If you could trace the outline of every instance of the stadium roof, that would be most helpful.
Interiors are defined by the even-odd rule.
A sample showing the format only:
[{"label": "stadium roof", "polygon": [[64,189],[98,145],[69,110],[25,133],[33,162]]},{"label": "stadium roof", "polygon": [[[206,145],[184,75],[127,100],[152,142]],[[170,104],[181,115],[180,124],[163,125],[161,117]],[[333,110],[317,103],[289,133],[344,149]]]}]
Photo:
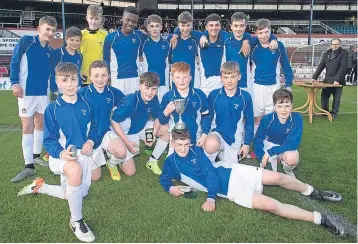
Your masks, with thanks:
[{"label": "stadium roof", "polygon": [[[312,0],[194,0],[194,3],[201,4],[205,3],[212,4],[273,4],[277,5],[284,4],[297,4],[301,5],[306,4],[310,4]],[[355,0],[314,0],[314,4],[329,5],[336,5],[340,4],[349,5],[357,3],[357,1]],[[191,3],[191,0],[158,0],[158,3],[189,4]],[[111,0],[114,1],[118,1],[116,0]]]}]

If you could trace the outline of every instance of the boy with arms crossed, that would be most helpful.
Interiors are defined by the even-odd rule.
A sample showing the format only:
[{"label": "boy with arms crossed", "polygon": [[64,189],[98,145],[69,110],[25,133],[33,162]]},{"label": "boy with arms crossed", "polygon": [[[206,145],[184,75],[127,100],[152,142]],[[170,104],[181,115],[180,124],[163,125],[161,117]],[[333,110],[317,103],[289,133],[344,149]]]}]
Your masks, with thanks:
[{"label": "boy with arms crossed", "polygon": [[107,32],[105,30],[101,29],[103,10],[101,6],[92,4],[94,5],[88,5],[86,18],[88,25],[87,29],[82,30],[82,40],[80,48],[80,52],[83,57],[83,61],[81,69],[81,73],[83,77],[83,87],[91,83],[88,77],[89,73],[89,66],[93,61],[98,60],[103,60],[103,49],[105,37],[107,36]]},{"label": "boy with arms crossed", "polygon": [[[124,97],[123,93],[119,90],[113,87],[107,85],[109,77],[108,67],[105,61],[98,60],[91,63],[89,67],[89,77],[92,83],[86,87],[84,87],[79,90],[79,94],[91,103],[95,112],[100,138],[102,142],[101,146],[106,152],[109,158],[107,164],[112,180],[119,181],[121,178],[117,168],[117,165],[124,161],[126,153],[126,149],[123,143],[110,128],[110,118],[112,112]],[[99,180],[101,176],[101,169],[99,166],[94,173],[94,180]]]},{"label": "boy with arms crossed", "polygon": [[[212,163],[215,163],[215,159],[219,155],[220,160],[233,163],[238,161],[238,154],[245,158],[248,153],[250,145],[253,138],[253,109],[251,97],[249,93],[243,90],[238,87],[238,82],[241,76],[238,64],[237,62],[229,61],[222,65],[221,70],[221,79],[223,83],[224,87],[212,91],[209,96],[209,108],[214,124],[211,132],[206,139],[204,148],[207,155]],[[246,123],[242,123],[244,119]]]},{"label": "boy with arms crossed", "polygon": [[297,150],[301,141],[303,126],[302,116],[298,113],[292,112],[293,106],[293,97],[291,92],[282,88],[275,91],[273,95],[274,112],[266,115],[262,118],[254,139],[254,149],[258,159],[260,161],[261,167],[265,167],[268,161],[270,161],[274,171],[277,171],[277,162],[279,158],[281,163],[282,163],[284,172],[289,175],[295,177],[293,170],[297,165],[299,161],[299,154]]},{"label": "boy with arms crossed", "polygon": [[[191,145],[204,146],[205,140],[209,132],[210,132],[211,120],[209,112],[208,101],[206,96],[200,89],[194,88],[189,88],[191,78],[190,73],[190,66],[183,62],[178,62],[173,65],[171,71],[172,77],[175,87],[164,95],[161,105],[163,110],[164,119],[169,125],[171,131],[179,120],[179,116],[175,109],[174,101],[177,99],[186,99],[185,109],[182,115],[182,119],[191,134]],[[168,155],[173,154],[173,148],[169,147]]]},{"label": "boy with arms crossed", "polygon": [[[159,176],[162,172],[158,164],[158,160],[167,147],[169,141],[168,126],[160,126],[166,124],[162,119],[161,111],[158,99],[156,95],[160,80],[159,76],[155,73],[151,72],[145,72],[140,77],[139,91],[128,95],[124,98],[118,107],[114,111],[111,120],[111,124],[113,129],[126,146],[127,150],[125,161],[121,166],[122,171],[129,176],[135,175],[136,169],[133,157],[139,153],[139,146],[140,140],[144,141],[147,146],[152,146],[157,136],[159,136],[154,149],[150,158],[145,166]],[[145,136],[147,129],[152,129],[152,139]],[[150,120],[151,116],[154,120]],[[147,139],[151,139],[150,143]]]},{"label": "boy with arms crossed", "polygon": [[25,164],[25,168],[16,176],[10,181],[14,182],[18,182],[36,173],[34,163],[44,166],[48,166],[40,157],[42,149],[43,137],[43,127],[44,111],[49,103],[48,90],[48,83],[51,72],[50,60],[53,50],[49,45],[55,34],[57,25],[56,19],[50,16],[45,16],[40,19],[38,29],[39,35],[35,36],[23,36],[18,43],[13,54],[10,65],[11,70],[10,77],[14,94],[18,99],[19,114],[22,124],[22,148]]},{"label": "boy with arms crossed", "polygon": [[[299,181],[293,177],[280,173],[266,170],[257,167],[241,164],[234,164],[228,168],[224,166],[229,162],[218,162],[214,167],[206,156],[202,148],[198,147],[190,147],[190,133],[187,131],[182,131],[172,130],[172,142],[175,152],[166,159],[164,165],[162,174],[160,177],[160,183],[165,191],[176,197],[180,196],[184,194],[184,189],[189,187],[197,190],[207,192],[207,198],[201,208],[205,211],[214,211],[216,207],[216,197],[219,196],[227,198],[239,205],[244,207],[266,211],[286,218],[311,222],[315,224],[320,225],[337,235],[344,236],[346,233],[344,226],[336,219],[332,216],[321,213],[317,211],[311,212],[289,204],[285,204],[262,194],[263,185],[276,185],[286,189],[298,192],[313,199],[339,202],[343,199],[338,193],[325,191],[319,191],[312,186]],[[174,180],[183,182],[189,186],[178,185],[173,186]]]},{"label": "boy with arms crossed", "polygon": [[46,185],[43,178],[35,178],[34,182],[21,190],[17,195],[34,194],[40,193],[63,199],[67,199],[71,213],[70,224],[71,229],[79,240],[85,242],[94,242],[95,236],[84,221],[82,214],[82,206],[83,198],[88,194],[91,183],[91,179],[92,175],[100,165],[104,164],[104,159],[102,149],[96,149],[100,143],[97,124],[92,106],[82,97],[78,95],[78,71],[76,66],[71,63],[60,63],[56,69],[56,80],[58,88],[63,92],[58,98],[47,107],[45,113],[45,124],[44,146],[50,155],[49,166],[52,172],[61,174],[61,185]]}]

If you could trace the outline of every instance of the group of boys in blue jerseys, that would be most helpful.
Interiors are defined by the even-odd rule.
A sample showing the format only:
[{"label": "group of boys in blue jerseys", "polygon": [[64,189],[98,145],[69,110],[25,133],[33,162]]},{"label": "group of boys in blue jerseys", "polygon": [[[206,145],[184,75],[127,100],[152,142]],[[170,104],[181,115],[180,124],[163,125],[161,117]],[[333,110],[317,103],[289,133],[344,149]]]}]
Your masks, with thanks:
[{"label": "group of boys in blue jerseys", "polygon": [[[18,97],[19,113],[23,126],[22,145],[26,168],[11,181],[16,182],[36,174],[34,163],[47,165],[39,159],[43,144],[49,155],[49,169],[61,177],[61,185],[47,185],[43,178],[36,178],[33,183],[23,188],[17,195],[42,194],[68,200],[70,212],[70,227],[80,241],[93,242],[96,238],[82,217],[82,200],[88,194],[92,182],[101,179],[101,166],[106,165],[113,180],[120,181],[119,167],[127,176],[133,176],[137,170],[133,157],[139,153],[140,140],[154,149],[145,166],[160,177],[159,181],[163,188],[173,196],[182,196],[189,188],[207,192],[207,198],[202,207],[204,211],[215,211],[217,196],[225,197],[241,206],[264,210],[283,217],[311,222],[321,225],[337,235],[345,236],[345,227],[332,216],[315,211],[310,212],[289,204],[285,204],[262,194],[263,185],[277,185],[315,199],[339,202],[342,198],[337,192],[321,191],[296,179],[293,170],[299,162],[298,148],[301,140],[303,127],[302,117],[293,111],[293,97],[290,91],[293,77],[284,46],[271,35],[269,20],[261,19],[256,22],[256,38],[245,33],[247,16],[239,11],[231,17],[231,34],[221,30],[220,17],[213,13],[205,20],[206,32],[192,31],[193,17],[186,11],[178,15],[178,26],[174,34],[165,39],[161,36],[162,20],[158,15],[150,15],[147,20],[149,36],[135,29],[138,21],[138,11],[133,7],[128,7],[124,10],[122,27],[105,37],[103,48],[103,60],[95,60],[88,67],[88,79],[93,83],[80,87],[83,79],[81,72],[82,57],[77,51],[81,42],[81,31],[74,26],[66,30],[66,46],[53,51],[48,43],[53,38],[56,28],[56,19],[46,16],[40,19],[38,37],[23,36],[15,49],[11,64],[11,79],[14,95]],[[251,143],[260,162],[260,167],[241,164],[240,160],[248,156]],[[180,118],[175,105],[176,99],[184,99],[185,105],[181,117],[186,126],[182,131],[175,128]],[[159,166],[159,159],[169,145],[169,150],[162,170]],[[281,67],[285,78],[285,88],[280,88]],[[50,103],[47,89],[58,96]],[[285,174],[277,172],[277,163],[282,163]],[[188,186],[174,185],[173,180],[181,181]],[[273,170],[264,169],[269,161]]]}]

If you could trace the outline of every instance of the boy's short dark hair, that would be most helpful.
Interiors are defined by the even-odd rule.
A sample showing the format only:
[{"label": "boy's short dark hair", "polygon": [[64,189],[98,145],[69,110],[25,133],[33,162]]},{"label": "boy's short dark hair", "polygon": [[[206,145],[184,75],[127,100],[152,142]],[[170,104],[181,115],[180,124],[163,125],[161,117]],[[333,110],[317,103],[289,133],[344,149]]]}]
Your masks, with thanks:
[{"label": "boy's short dark hair", "polygon": [[231,20],[231,24],[235,21],[239,21],[244,20],[245,22],[246,23],[247,23],[248,17],[245,13],[241,12],[235,12],[231,17],[230,22]]},{"label": "boy's short dark hair", "polygon": [[185,140],[189,139],[190,141],[190,134],[188,130],[187,129],[181,130],[179,130],[173,129],[171,133],[172,137],[172,139],[173,141],[178,140]]},{"label": "boy's short dark hair", "polygon": [[64,76],[70,76],[76,74],[77,74],[78,70],[77,72],[78,66],[73,63],[67,62],[63,62],[61,63],[60,63],[56,66],[55,71],[56,77],[57,75]]},{"label": "boy's short dark hair", "polygon": [[72,26],[68,28],[67,27],[65,34],[65,38],[66,40],[72,37],[74,37],[79,36],[82,40],[82,34],[81,30],[78,27]]},{"label": "boy's short dark hair", "polygon": [[129,13],[133,14],[137,16],[139,16],[139,13],[136,7],[132,6],[127,6],[124,10],[123,14],[125,13]]},{"label": "boy's short dark hair", "polygon": [[43,24],[47,24],[53,27],[57,28],[57,23],[56,19],[52,16],[42,16],[44,17],[40,18],[39,22],[39,26]]},{"label": "boy's short dark hair", "polygon": [[92,62],[89,66],[89,75],[91,75],[91,70],[95,68],[106,68],[108,72],[108,66],[106,62],[102,60],[96,60]]},{"label": "boy's short dark hair", "polygon": [[218,14],[214,13],[212,14],[211,14],[208,16],[207,17],[205,20],[205,25],[206,25],[211,21],[217,21],[221,22],[221,18]]},{"label": "boy's short dark hair", "polygon": [[274,105],[278,103],[280,104],[283,103],[288,102],[293,103],[293,96],[292,92],[284,88],[279,88],[281,89],[276,90],[273,95],[273,101]]},{"label": "boy's short dark hair", "polygon": [[141,74],[139,80],[140,84],[144,84],[145,86],[150,87],[159,86],[160,80],[160,78],[157,73],[153,72],[143,72],[145,73]]}]

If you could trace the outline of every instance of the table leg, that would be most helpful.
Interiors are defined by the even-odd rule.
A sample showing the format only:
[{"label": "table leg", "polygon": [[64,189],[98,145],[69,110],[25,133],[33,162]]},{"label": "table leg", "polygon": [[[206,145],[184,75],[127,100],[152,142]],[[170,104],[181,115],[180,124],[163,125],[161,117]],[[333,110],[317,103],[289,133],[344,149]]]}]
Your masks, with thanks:
[{"label": "table leg", "polygon": [[[315,92],[314,90],[313,101],[314,105],[313,109],[314,113],[318,115],[327,115],[328,118],[331,123],[332,121],[332,115],[327,111],[319,107],[317,103],[315,98],[316,96],[316,95],[321,88],[316,88]],[[316,112],[314,109],[315,108],[316,108],[320,111],[322,112]]]},{"label": "table leg", "polygon": [[309,122],[311,125],[313,118],[313,103],[315,94],[314,92],[314,88],[310,88],[309,93],[309,101],[308,108]]},{"label": "table leg", "polygon": [[[310,101],[310,92],[305,86],[305,89],[307,93],[307,99],[306,103],[302,106],[294,109],[291,111],[302,113],[306,113],[308,112],[308,105]],[[307,108],[306,110],[302,111],[301,110],[305,108],[306,108],[307,106]]]}]

